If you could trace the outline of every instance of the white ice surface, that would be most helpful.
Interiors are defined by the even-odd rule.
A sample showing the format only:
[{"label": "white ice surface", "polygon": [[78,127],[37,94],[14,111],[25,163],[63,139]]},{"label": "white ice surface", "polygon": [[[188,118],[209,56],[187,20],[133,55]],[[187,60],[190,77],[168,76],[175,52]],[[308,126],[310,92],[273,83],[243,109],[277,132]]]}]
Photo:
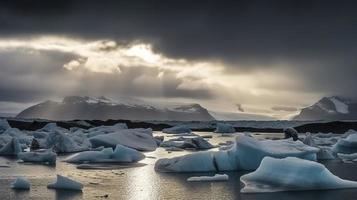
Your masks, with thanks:
[{"label": "white ice surface", "polygon": [[216,174],[213,176],[198,176],[190,177],[186,180],[188,181],[191,182],[195,182],[212,181],[227,181],[229,178],[230,177],[226,174]]},{"label": "white ice surface", "polygon": [[71,190],[79,190],[81,191],[83,189],[83,185],[82,184],[67,177],[61,176],[62,175],[57,175],[57,179],[56,182],[52,183],[47,185],[48,188],[53,189]]},{"label": "white ice surface", "polygon": [[273,192],[283,191],[306,190],[338,189],[347,188],[357,188],[357,182],[344,180],[334,175],[321,164],[316,162],[290,157],[282,159],[278,159],[270,157],[265,157],[257,170],[251,173],[241,176],[240,180],[246,185],[241,191],[243,193],[250,193]]},{"label": "white ice surface", "polygon": [[343,102],[334,97],[330,98],[330,99],[334,104],[337,112],[344,114],[348,114],[349,112],[349,106]]}]

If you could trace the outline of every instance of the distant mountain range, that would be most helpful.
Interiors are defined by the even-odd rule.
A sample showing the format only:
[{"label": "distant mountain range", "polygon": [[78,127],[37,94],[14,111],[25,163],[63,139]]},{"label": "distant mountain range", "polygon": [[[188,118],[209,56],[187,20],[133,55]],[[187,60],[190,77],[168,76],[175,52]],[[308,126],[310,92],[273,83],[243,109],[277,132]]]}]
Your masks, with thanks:
[{"label": "distant mountain range", "polygon": [[206,121],[215,120],[213,116],[204,108],[198,104],[167,105],[163,106],[153,105],[137,99],[129,98],[123,98],[117,101],[104,97],[97,98],[76,96],[67,96],[60,102],[50,101],[46,101],[30,107],[24,110],[16,116],[20,118],[37,118],[55,120],[89,119],[96,119],[100,120],[113,119],[144,120],[166,120],[189,121],[197,120],[198,121]]},{"label": "distant mountain range", "polygon": [[329,97],[325,97],[321,99],[316,103],[311,106],[302,109],[298,115],[293,118],[293,120],[357,120],[357,101],[337,96],[333,96]]}]

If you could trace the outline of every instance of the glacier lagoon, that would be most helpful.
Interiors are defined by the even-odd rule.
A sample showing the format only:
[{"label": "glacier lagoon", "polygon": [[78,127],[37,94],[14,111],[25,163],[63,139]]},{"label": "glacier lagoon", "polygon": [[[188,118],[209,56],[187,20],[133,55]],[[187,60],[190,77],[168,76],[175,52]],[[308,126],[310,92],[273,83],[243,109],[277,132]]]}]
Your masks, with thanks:
[{"label": "glacier lagoon", "polygon": [[[251,171],[243,171],[223,172],[228,175],[230,180],[222,182],[186,182],[187,178],[194,176],[213,176],[216,172],[200,173],[159,173],[154,170],[154,166],[156,161],[161,158],[169,158],[189,154],[195,152],[190,150],[178,151],[167,151],[163,148],[158,148],[152,152],[144,152],[146,158],[138,163],[130,165],[100,164],[90,164],[81,166],[88,169],[77,169],[77,165],[63,162],[70,154],[63,155],[59,154],[56,166],[50,166],[26,163],[18,163],[16,158],[6,157],[0,157],[0,183],[2,186],[0,189],[0,199],[248,199],[322,199],[353,199],[357,194],[357,189],[327,190],[250,194],[245,194],[240,192],[244,185],[240,181],[240,177]],[[349,180],[357,180],[357,164],[351,163],[344,163],[338,160],[329,160],[322,162],[326,167],[330,171],[341,178]],[[56,179],[56,174],[60,174],[80,182],[84,185],[83,192],[71,191],[65,191],[48,189],[47,185]],[[210,132],[194,132],[202,136],[213,136],[208,141],[214,145],[225,143],[228,141],[234,141],[234,136],[239,134],[224,135]],[[24,177],[31,182],[31,189],[28,191],[20,191],[11,189],[11,184],[17,177]],[[260,139],[276,139],[283,138],[283,134],[279,133],[254,133],[253,136]],[[164,136],[166,140],[179,137],[159,132],[154,132],[154,136]],[[209,151],[217,151],[217,147]]]}]

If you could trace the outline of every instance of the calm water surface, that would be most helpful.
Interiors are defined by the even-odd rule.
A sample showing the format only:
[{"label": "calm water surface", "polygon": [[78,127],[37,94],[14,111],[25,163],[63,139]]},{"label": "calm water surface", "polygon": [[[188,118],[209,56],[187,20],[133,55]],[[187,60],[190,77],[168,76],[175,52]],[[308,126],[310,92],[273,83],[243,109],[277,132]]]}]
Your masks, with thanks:
[{"label": "calm water surface", "polygon": [[[158,173],[154,171],[154,163],[158,158],[171,157],[192,153],[188,151],[170,153],[159,147],[155,152],[144,153],[148,156],[145,160],[141,161],[144,165],[135,167],[123,168],[116,166],[112,169],[99,170],[77,169],[75,165],[60,161],[68,156],[59,156],[56,167],[51,167],[40,165],[17,163],[16,159],[0,157],[0,163],[8,163],[11,167],[0,167],[0,199],[68,199],[131,199],[135,200],[142,199],[229,199],[256,200],[274,200],[278,199],[287,200],[303,199],[308,200],[357,199],[357,189],[316,191],[287,192],[256,194],[242,194],[239,192],[242,186],[239,180],[240,176],[249,172],[227,172],[230,180],[226,182],[186,182],[187,178],[194,175],[214,175],[209,173]],[[85,187],[82,192],[59,191],[47,189],[46,186],[55,179],[56,174],[65,175],[83,183]],[[323,163],[333,173],[342,178],[357,181],[357,164],[347,164],[336,161],[331,162]],[[30,191],[14,191],[9,186],[16,176],[23,176],[29,179],[32,185]],[[205,133],[198,133],[201,135],[213,135],[213,138],[209,139],[212,144],[216,144],[230,140],[234,140],[234,137],[223,137],[219,134]],[[271,134],[262,133],[253,135],[258,138],[281,138],[282,134],[271,133]],[[155,135],[163,135],[162,133],[156,132]],[[167,139],[172,138],[166,135]]]}]

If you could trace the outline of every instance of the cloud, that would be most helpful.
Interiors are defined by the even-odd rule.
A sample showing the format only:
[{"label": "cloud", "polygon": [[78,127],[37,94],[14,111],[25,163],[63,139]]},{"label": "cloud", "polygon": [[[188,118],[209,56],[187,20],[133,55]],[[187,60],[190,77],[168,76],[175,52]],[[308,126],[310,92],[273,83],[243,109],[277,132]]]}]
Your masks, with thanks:
[{"label": "cloud", "polygon": [[294,107],[284,106],[275,106],[271,108],[272,110],[277,111],[294,112],[298,111],[298,109]]}]

